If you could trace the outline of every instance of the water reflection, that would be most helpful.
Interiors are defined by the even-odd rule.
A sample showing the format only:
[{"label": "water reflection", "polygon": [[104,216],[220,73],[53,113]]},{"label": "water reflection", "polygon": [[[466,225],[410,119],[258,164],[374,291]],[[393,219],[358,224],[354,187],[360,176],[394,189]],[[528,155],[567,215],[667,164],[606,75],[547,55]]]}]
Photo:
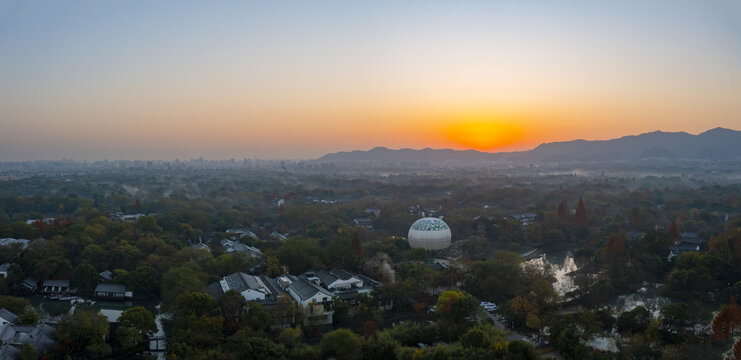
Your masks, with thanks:
[{"label": "water reflection", "polygon": [[660,289],[663,284],[657,283],[653,283],[643,282],[638,290],[632,294],[618,296],[615,300],[609,304],[615,308],[616,315],[625,311],[629,311],[638,306],[645,306],[654,317],[658,317],[661,307],[669,303],[669,299],[660,295]]},{"label": "water reflection", "polygon": [[573,279],[569,274],[579,269],[575,261],[572,252],[571,251],[543,254],[538,257],[525,262],[525,266],[532,266],[542,271],[549,273],[555,280],[552,284],[553,289],[561,296],[564,297],[569,293],[577,289]]}]

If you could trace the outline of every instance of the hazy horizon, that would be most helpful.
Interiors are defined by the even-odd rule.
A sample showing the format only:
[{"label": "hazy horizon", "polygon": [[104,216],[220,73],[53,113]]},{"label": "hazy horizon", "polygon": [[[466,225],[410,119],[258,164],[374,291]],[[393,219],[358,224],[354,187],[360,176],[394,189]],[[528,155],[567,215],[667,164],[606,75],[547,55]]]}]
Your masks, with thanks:
[{"label": "hazy horizon", "polygon": [[0,0],[0,161],[58,160],[234,158],[311,159],[333,152],[370,149],[374,147],[474,149],[489,152],[528,150],[542,143],[580,139],[602,140],[655,131],[699,133],[716,127],[741,128],[741,3],[725,0],[701,2],[669,1],[638,1],[493,4],[485,1],[466,1],[453,5],[440,2],[246,2],[109,2],[81,1],[50,3]]}]

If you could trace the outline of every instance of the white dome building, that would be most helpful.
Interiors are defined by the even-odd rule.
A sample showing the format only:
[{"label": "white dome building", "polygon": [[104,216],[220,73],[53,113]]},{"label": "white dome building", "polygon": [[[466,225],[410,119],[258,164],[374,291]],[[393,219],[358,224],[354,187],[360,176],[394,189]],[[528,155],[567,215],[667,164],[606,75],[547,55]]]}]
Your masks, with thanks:
[{"label": "white dome building", "polygon": [[421,248],[427,250],[435,250],[444,249],[450,246],[451,240],[451,231],[447,224],[439,218],[427,217],[419,219],[412,224],[409,230],[408,239],[410,247],[415,248]]}]

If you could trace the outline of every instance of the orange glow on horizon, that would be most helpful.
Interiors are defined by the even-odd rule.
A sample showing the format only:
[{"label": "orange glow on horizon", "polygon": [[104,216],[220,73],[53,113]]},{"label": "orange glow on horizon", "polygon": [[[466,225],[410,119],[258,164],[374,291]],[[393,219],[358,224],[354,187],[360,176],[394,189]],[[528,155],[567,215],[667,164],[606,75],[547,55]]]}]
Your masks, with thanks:
[{"label": "orange glow on horizon", "polygon": [[454,142],[469,148],[477,150],[484,151],[500,148],[513,143],[520,139],[523,134],[523,129],[513,124],[489,121],[472,121],[457,124],[450,126],[446,131],[448,139]]}]

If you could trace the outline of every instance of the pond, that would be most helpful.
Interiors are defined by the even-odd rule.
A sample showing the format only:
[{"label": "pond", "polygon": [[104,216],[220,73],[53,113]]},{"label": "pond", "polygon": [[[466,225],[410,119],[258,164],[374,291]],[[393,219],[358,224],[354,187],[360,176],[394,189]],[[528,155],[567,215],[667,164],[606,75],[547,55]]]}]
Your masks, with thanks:
[{"label": "pond", "polygon": [[553,276],[555,280],[552,284],[553,288],[560,296],[565,297],[568,293],[577,289],[573,279],[569,274],[579,269],[570,250],[564,252],[556,252],[541,255],[525,262],[525,264],[548,271]]},{"label": "pond", "polygon": [[643,282],[638,290],[631,294],[621,295],[609,302],[609,305],[613,307],[616,314],[631,310],[638,306],[644,306],[654,317],[658,317],[662,306],[670,303],[670,299],[661,295],[660,291],[662,284],[658,283],[653,283]]}]

